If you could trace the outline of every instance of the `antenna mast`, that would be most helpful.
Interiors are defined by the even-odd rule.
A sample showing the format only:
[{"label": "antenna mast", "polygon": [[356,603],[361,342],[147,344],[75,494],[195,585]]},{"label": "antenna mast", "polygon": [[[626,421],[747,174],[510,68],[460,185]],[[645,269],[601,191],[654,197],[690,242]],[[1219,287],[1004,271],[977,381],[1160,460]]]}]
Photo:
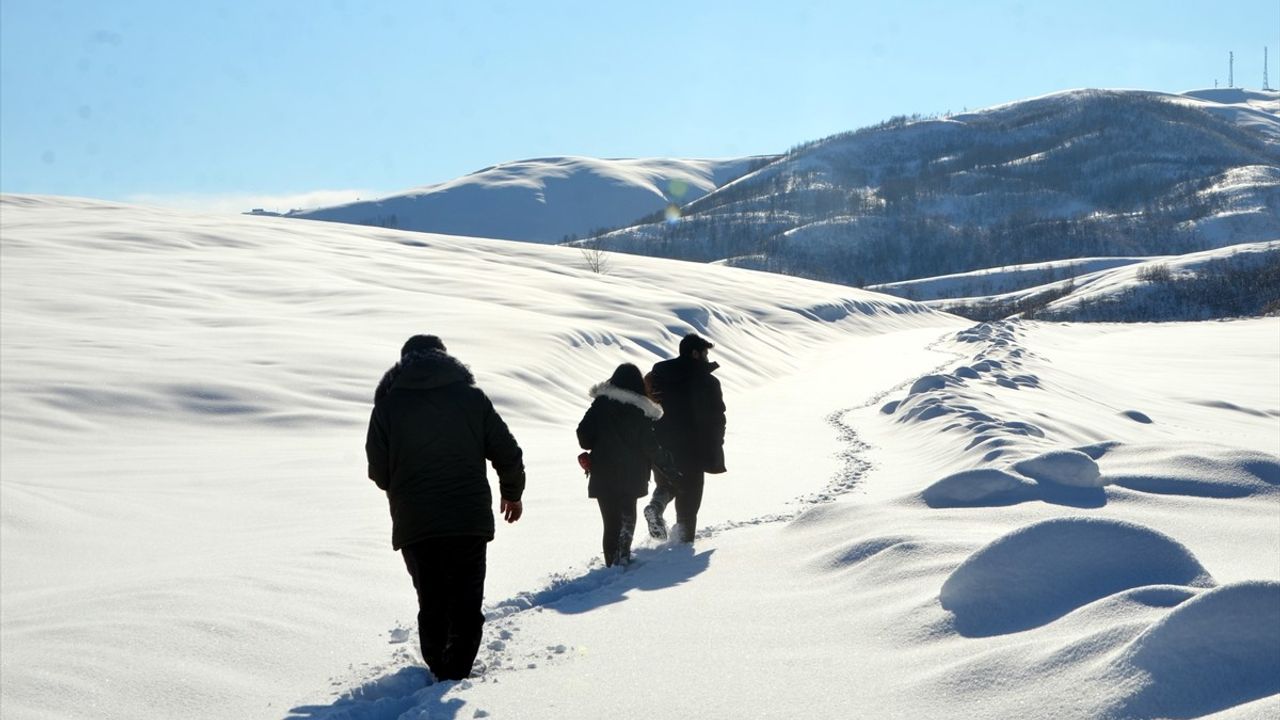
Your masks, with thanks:
[{"label": "antenna mast", "polygon": [[1228,88],[1234,88],[1233,72],[1234,70],[1234,55],[1233,51],[1229,51],[1229,73]]},{"label": "antenna mast", "polygon": [[1268,53],[1268,47],[1264,46],[1264,62],[1263,83],[1262,90],[1270,90],[1268,75],[1269,64]]}]

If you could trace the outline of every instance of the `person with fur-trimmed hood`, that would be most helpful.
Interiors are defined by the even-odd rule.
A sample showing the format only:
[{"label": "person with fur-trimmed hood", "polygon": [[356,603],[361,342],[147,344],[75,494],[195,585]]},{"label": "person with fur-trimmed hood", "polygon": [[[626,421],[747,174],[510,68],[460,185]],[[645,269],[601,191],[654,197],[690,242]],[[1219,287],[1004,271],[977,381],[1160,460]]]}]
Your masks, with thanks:
[{"label": "person with fur-trimmed hood", "polygon": [[419,632],[423,659],[437,680],[459,680],[469,676],[480,645],[484,618],[482,610],[487,544],[495,535],[495,522],[485,460],[490,461],[499,477],[500,509],[509,524],[521,518],[525,473],[521,449],[468,368],[446,352],[443,342],[434,335],[416,335],[403,344],[400,362],[387,371],[377,387],[366,440],[369,477],[387,494],[392,520],[392,546],[402,553],[419,600]]},{"label": "person with fur-trimmed hood", "polygon": [[590,450],[588,496],[597,500],[603,521],[603,552],[606,566],[630,564],[631,548],[637,517],[637,500],[647,495],[651,466],[655,464],[668,465],[655,438],[653,423],[662,416],[662,408],[646,397],[643,377],[637,365],[626,363],[618,366],[609,380],[593,386],[588,394],[594,400],[576,429],[581,448]]}]

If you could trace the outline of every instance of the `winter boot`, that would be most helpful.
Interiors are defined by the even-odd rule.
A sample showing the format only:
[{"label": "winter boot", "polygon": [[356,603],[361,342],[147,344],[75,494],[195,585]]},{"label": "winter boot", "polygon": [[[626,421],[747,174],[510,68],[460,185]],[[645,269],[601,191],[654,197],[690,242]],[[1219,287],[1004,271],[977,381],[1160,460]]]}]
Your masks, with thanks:
[{"label": "winter boot", "polygon": [[643,511],[644,516],[647,522],[650,536],[654,539],[659,540],[665,540],[668,535],[666,523],[659,510],[652,505],[646,505]]}]

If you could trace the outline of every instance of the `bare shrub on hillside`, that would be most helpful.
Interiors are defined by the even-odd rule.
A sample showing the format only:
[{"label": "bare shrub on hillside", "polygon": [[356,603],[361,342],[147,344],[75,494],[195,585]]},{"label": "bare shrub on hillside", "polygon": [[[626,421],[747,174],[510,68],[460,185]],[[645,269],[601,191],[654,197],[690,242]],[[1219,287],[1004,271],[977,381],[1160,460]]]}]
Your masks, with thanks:
[{"label": "bare shrub on hillside", "polygon": [[1173,275],[1168,265],[1164,263],[1157,263],[1153,264],[1147,264],[1139,268],[1137,274],[1137,279],[1143,282],[1152,283],[1167,283],[1173,281]]}]

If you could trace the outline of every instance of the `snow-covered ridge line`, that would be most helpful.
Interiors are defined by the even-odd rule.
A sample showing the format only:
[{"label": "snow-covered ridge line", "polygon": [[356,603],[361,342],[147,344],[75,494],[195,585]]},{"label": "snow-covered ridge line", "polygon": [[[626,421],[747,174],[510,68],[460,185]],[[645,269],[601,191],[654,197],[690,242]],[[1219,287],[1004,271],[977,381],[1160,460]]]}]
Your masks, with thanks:
[{"label": "snow-covered ridge line", "polygon": [[607,159],[583,157],[551,157],[501,163],[446,182],[421,187],[381,198],[289,213],[290,217],[459,235],[549,243],[559,242],[568,236],[584,236],[593,231],[629,224],[673,204],[677,205],[692,201],[770,159],[766,157],[719,159],[685,159],[663,158]]}]

